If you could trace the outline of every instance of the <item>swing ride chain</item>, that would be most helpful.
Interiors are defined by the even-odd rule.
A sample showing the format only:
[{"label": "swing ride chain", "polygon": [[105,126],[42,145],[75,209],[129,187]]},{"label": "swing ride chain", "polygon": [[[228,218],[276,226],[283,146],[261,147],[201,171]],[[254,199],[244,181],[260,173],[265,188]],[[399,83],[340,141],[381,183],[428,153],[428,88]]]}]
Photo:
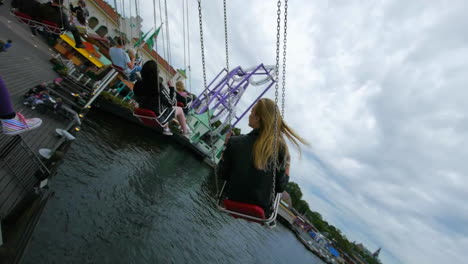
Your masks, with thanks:
[{"label": "swing ride chain", "polygon": [[[205,100],[208,108],[209,101],[208,96],[206,77],[206,66],[205,62],[204,45],[203,31],[202,20],[202,15],[201,0],[198,0],[199,21],[200,31],[200,42],[201,48],[203,77],[205,92]],[[214,164],[214,175],[215,179],[216,193],[219,193],[219,188],[217,170],[217,165],[215,159],[215,152],[213,146],[213,141],[212,139],[213,135],[211,134],[210,140],[211,152],[212,160]],[[210,110],[211,109],[207,108],[208,114],[207,112],[210,131],[211,133],[212,131],[211,121],[210,114]]]},{"label": "swing ride chain", "polygon": [[228,74],[229,72],[229,68],[228,43],[228,36],[227,19],[227,11],[226,0],[223,0],[224,8],[224,18],[225,36],[225,43],[226,61],[226,67]]},{"label": "swing ride chain", "polygon": [[[228,42],[228,35],[227,16],[227,5],[226,0],[223,0],[224,14],[224,21],[225,39],[225,43],[226,61],[226,65],[227,75],[228,77],[230,71],[229,62]],[[231,125],[232,119],[232,107],[231,102],[232,104],[232,98],[228,96],[228,107],[229,105],[228,114],[228,123],[230,128],[229,130],[229,134],[225,135],[227,136],[232,133],[232,129],[233,129]],[[230,88],[229,86],[229,81],[227,81],[227,84],[230,91],[231,86]]]},{"label": "swing ride chain", "polygon": [[278,0],[277,5],[278,9],[277,10],[277,33],[276,38],[277,36],[276,47],[276,66],[277,74],[276,72],[275,95],[275,102],[274,125],[274,152],[273,159],[274,157],[273,170],[272,193],[272,200],[271,204],[272,212],[274,209],[274,205],[276,193],[276,187],[275,189],[276,181],[278,154],[278,114],[277,107],[278,103],[279,75],[279,66],[280,46],[280,42],[281,20],[281,0]]},{"label": "swing ride chain", "polygon": [[[204,86],[205,90],[207,88],[206,75],[206,67],[205,63],[204,46],[203,32],[202,21],[202,15],[201,0],[198,0],[199,21],[200,31],[200,39],[202,58],[202,63]],[[205,91],[206,93],[206,90]]]},{"label": "swing ride chain", "polygon": [[[153,0],[153,4],[154,18],[154,26],[156,27],[157,22],[156,11],[156,0]],[[160,83],[158,79],[157,84],[157,90],[159,94],[161,90],[160,89]],[[158,97],[159,105],[159,111],[161,114],[161,108],[160,97]],[[156,52],[158,48],[157,47],[157,38],[156,41]]]},{"label": "swing ride chain", "polygon": [[169,22],[168,14],[167,9],[167,0],[164,0],[165,17],[166,27],[166,36],[167,48],[168,56],[167,54],[168,61],[170,65],[172,64],[171,47],[170,37]]},{"label": "swing ride chain", "polygon": [[287,25],[288,5],[288,0],[285,0],[284,13],[284,30],[283,49],[283,62],[282,81],[282,112],[281,114],[283,119],[285,118],[284,114],[285,98],[286,75],[286,60],[287,40]]}]

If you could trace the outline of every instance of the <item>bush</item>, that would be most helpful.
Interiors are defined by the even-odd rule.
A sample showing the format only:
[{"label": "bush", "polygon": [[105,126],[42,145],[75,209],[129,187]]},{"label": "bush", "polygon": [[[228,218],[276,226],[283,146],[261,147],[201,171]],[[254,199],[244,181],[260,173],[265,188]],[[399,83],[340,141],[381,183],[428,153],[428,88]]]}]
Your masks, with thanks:
[{"label": "bush", "polygon": [[106,91],[104,91],[100,94],[101,96],[101,97],[107,101],[108,101],[123,108],[125,108],[133,112],[134,108],[135,108],[133,104],[132,103],[128,101],[124,101],[120,98]]}]

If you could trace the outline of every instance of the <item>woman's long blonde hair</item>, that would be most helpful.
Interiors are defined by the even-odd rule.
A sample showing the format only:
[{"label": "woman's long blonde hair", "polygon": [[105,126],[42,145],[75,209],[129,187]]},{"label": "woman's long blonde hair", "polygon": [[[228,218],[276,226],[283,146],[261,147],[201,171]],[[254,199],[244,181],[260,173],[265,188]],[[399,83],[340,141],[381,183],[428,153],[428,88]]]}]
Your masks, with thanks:
[{"label": "woman's long blonde hair", "polygon": [[177,81],[176,84],[176,88],[177,92],[184,92],[185,90],[184,83],[181,81]]},{"label": "woman's long blonde hair", "polygon": [[259,118],[259,136],[253,146],[253,158],[255,168],[261,170],[265,170],[272,167],[277,160],[274,156],[275,152],[274,148],[275,136],[275,111],[277,111],[277,139],[278,153],[283,152],[286,158],[289,154],[288,148],[285,140],[285,136],[300,150],[299,142],[306,145],[310,144],[301,137],[286,124],[282,118],[281,113],[273,100],[266,98],[262,98],[257,102],[252,111],[255,116]]}]

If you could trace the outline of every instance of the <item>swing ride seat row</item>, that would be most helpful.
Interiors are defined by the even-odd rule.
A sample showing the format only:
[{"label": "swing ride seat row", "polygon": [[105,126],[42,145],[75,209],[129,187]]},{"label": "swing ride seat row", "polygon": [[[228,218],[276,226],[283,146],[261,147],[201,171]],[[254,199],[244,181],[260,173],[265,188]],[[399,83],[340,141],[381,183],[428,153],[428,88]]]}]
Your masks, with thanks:
[{"label": "swing ride seat row", "polygon": [[17,20],[23,24],[27,25],[27,26],[42,30],[49,33],[57,35],[61,35],[65,33],[66,30],[64,28],[60,28],[59,25],[53,22],[47,20],[43,20],[39,21],[35,20],[29,15],[16,10],[12,9],[11,14],[16,17]]}]

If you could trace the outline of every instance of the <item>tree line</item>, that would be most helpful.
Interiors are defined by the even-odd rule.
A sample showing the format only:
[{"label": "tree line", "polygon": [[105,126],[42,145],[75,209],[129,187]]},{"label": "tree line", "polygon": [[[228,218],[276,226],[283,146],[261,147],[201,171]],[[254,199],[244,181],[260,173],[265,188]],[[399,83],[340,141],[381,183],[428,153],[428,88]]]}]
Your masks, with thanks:
[{"label": "tree line", "polygon": [[339,228],[337,228],[323,219],[322,215],[318,212],[311,210],[308,203],[302,199],[303,195],[301,189],[297,183],[290,181],[286,187],[286,190],[289,194],[291,198],[294,209],[300,213],[309,220],[312,225],[323,235],[327,237],[331,241],[333,241],[333,246],[340,249],[344,252],[349,255],[358,255],[370,264],[380,264],[381,262],[377,259],[370,255],[359,247],[354,243],[349,241]]}]

